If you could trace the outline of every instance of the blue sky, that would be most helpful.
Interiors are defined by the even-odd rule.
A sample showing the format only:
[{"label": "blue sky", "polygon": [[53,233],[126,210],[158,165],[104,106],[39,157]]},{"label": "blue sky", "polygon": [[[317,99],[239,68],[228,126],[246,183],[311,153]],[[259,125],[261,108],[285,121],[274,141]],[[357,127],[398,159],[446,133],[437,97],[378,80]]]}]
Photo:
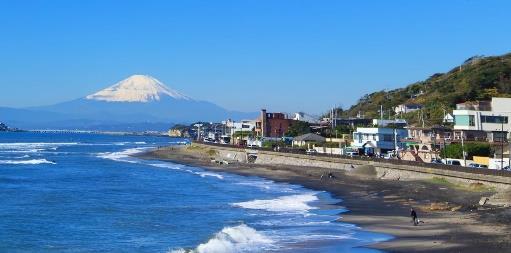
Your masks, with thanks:
[{"label": "blue sky", "polygon": [[226,108],[244,111],[256,111],[263,107],[271,111],[306,111],[312,113],[324,112],[333,105],[351,106],[361,95],[378,90],[397,88],[426,78],[434,73],[447,71],[474,55],[496,55],[510,52],[509,12],[511,1],[471,1],[467,0],[437,1],[329,1],[271,0],[203,1],[136,1],[119,0],[83,1],[6,1],[0,1],[0,106],[19,107],[50,104],[82,97],[112,84],[133,74],[150,74],[177,90],[194,98],[214,102]]}]

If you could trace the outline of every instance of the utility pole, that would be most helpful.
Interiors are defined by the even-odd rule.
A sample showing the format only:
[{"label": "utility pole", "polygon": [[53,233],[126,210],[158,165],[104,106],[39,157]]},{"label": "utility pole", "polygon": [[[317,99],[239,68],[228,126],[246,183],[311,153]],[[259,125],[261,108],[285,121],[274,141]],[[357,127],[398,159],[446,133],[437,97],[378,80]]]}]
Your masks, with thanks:
[{"label": "utility pole", "polygon": [[233,145],[235,145],[235,132],[236,134],[235,120],[232,120],[231,134],[232,144]]},{"label": "utility pole", "polygon": [[397,130],[395,125],[394,128],[394,141],[395,153],[397,159],[398,157],[398,151],[397,136]]},{"label": "utility pole", "polygon": [[243,146],[243,121],[240,121],[241,130],[241,134],[240,145]]},{"label": "utility pole", "polygon": [[462,150],[462,154],[464,162],[464,166],[466,166],[466,159],[464,145],[464,134],[462,129],[461,132],[461,138]]},{"label": "utility pole", "polygon": [[200,127],[204,124],[196,124],[193,126],[197,127],[197,141],[200,141],[200,134],[201,136]]},{"label": "utility pole", "polygon": [[432,130],[433,143],[433,147],[432,149],[433,153],[435,156],[435,162],[438,158],[436,152],[436,134],[433,128]]},{"label": "utility pole", "polygon": [[384,118],[383,114],[384,115],[383,109],[383,105],[380,105],[380,124],[379,125],[383,124],[383,116]]},{"label": "utility pole", "polygon": [[330,156],[332,156],[332,147],[331,149],[332,143],[332,137],[334,133],[334,120],[335,122],[334,116],[334,112],[335,108],[332,108],[331,121],[332,121],[330,127]]},{"label": "utility pole", "polygon": [[445,123],[446,119],[446,112],[445,108],[442,108],[443,112],[443,116],[442,123],[443,126],[446,122]]},{"label": "utility pole", "polygon": [[424,110],[420,109],[421,116],[422,128],[426,127],[425,126],[424,117],[423,111]]},{"label": "utility pole", "polygon": [[504,144],[504,119],[503,121],[504,117],[502,115],[500,119],[501,121],[501,167],[500,167],[502,171],[504,167],[503,164],[503,160]]}]

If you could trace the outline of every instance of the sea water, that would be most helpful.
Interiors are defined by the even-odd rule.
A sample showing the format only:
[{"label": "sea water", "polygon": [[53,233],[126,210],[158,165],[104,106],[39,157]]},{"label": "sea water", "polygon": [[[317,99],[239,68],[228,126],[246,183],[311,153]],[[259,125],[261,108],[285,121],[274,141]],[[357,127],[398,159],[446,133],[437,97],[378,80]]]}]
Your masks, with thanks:
[{"label": "sea water", "polygon": [[332,198],[328,193],[309,190],[297,185],[279,183],[256,177],[247,177],[224,173],[212,172],[199,168],[175,163],[134,158],[129,155],[168,145],[179,145],[186,140],[161,137],[77,134],[5,133],[0,133],[0,252],[202,252],[206,253],[227,252],[378,252],[363,247],[390,238],[386,235],[367,232],[354,225],[336,221],[340,213],[347,211],[336,205],[340,200]]}]

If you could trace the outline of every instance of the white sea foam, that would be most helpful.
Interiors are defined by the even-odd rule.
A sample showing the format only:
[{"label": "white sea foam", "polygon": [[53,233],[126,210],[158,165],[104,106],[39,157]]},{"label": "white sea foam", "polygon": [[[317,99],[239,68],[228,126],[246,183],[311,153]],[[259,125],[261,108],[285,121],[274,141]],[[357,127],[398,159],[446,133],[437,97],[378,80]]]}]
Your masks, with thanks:
[{"label": "white sea foam", "polygon": [[24,149],[29,148],[46,147],[63,146],[78,145],[79,143],[74,142],[71,142],[67,143],[0,143],[0,149]]},{"label": "white sea foam", "polygon": [[127,158],[131,155],[143,152],[149,148],[132,148],[117,152],[109,152],[96,154],[101,158],[108,159],[116,161],[120,161],[134,163],[136,162]]},{"label": "white sea foam", "polygon": [[264,210],[274,212],[282,212],[305,213],[312,209],[316,209],[316,207],[311,207],[308,203],[319,200],[315,193],[305,193],[307,194],[302,194],[285,196],[274,199],[264,200],[254,200],[245,202],[241,202],[232,204],[234,206],[243,208],[248,209],[253,209]]},{"label": "white sea foam", "polygon": [[198,175],[201,177],[214,177],[220,179],[224,179],[224,176],[216,173],[204,171],[196,171],[189,169],[182,169],[184,168],[180,166],[175,164],[165,163],[152,163],[148,165],[150,165],[155,167],[172,169],[175,170],[180,170],[193,174]]},{"label": "white sea foam", "polygon": [[272,240],[263,234],[252,228],[243,224],[235,227],[227,227],[223,229],[207,242],[199,245],[194,249],[191,250],[179,249],[172,250],[168,253],[182,253],[186,252],[191,253],[226,253],[249,252],[263,252],[264,250],[272,247],[273,240]]},{"label": "white sea foam", "polygon": [[182,170],[182,166],[181,168],[180,166],[175,164],[161,163],[153,163],[148,165],[160,168],[166,168],[176,170]]},{"label": "white sea foam", "polygon": [[297,191],[291,187],[285,187],[284,188],[285,184],[276,184],[275,182],[267,180],[262,180],[258,179],[260,180],[250,181],[246,181],[238,182],[235,184],[240,185],[256,187],[265,191],[271,191],[283,193],[297,193]]},{"label": "white sea foam", "polygon": [[24,155],[22,156],[14,157],[15,159],[19,159],[28,158],[31,156],[29,155]]},{"label": "white sea foam", "polygon": [[147,144],[147,143],[143,141],[138,141],[140,142],[133,142],[136,144],[140,144],[138,145],[143,144]]},{"label": "white sea foam", "polygon": [[216,173],[208,172],[194,172],[194,174],[196,174],[204,178],[205,177],[209,176],[210,177],[214,177],[219,179],[223,179],[225,178],[221,175]]},{"label": "white sea foam", "polygon": [[0,164],[38,164],[56,164],[55,162],[49,161],[45,159],[33,159],[29,160],[0,160]]},{"label": "white sea foam", "polygon": [[60,146],[67,146],[76,145],[80,144],[75,142],[57,143],[46,143],[40,142],[26,143],[17,142],[13,143],[0,143],[0,152],[7,153],[37,153],[46,150],[55,150]]}]

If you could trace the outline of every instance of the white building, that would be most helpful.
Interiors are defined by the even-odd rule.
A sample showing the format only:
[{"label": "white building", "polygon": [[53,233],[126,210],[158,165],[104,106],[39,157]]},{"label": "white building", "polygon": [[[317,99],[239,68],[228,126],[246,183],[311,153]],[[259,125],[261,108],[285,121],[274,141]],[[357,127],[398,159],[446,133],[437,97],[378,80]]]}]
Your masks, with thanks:
[{"label": "white building", "polygon": [[229,130],[229,134],[232,135],[237,132],[250,132],[254,131],[255,127],[255,120],[248,120],[234,121],[229,119],[229,120],[223,122],[225,125]]},{"label": "white building", "polygon": [[454,117],[450,114],[446,114],[443,119],[443,122],[446,123],[454,123]]},{"label": "white building", "polygon": [[395,113],[398,114],[406,113],[416,111],[422,109],[423,106],[419,104],[400,104],[394,108]]},{"label": "white building", "polygon": [[353,135],[353,141],[351,144],[352,148],[363,149],[365,153],[382,154],[397,149],[395,148],[402,149],[404,144],[401,140],[407,137],[407,129],[382,128],[357,128]]},{"label": "white building", "polygon": [[294,116],[293,120],[300,121],[302,121],[310,123],[317,123],[319,122],[318,118],[311,115],[307,114],[303,112],[296,112],[294,115]]},{"label": "white building", "polygon": [[460,138],[461,129],[463,131],[464,138],[482,141],[499,142],[503,140],[507,142],[507,133],[510,131],[511,125],[508,118],[511,117],[511,98],[492,98],[491,102],[466,103],[458,104],[456,110],[453,111],[454,119],[454,131],[459,130],[455,134],[455,140]]},{"label": "white building", "polygon": [[393,124],[400,127],[406,127],[407,125],[407,121],[404,119],[373,119],[372,122],[373,126],[384,127],[389,126],[387,125]]}]

